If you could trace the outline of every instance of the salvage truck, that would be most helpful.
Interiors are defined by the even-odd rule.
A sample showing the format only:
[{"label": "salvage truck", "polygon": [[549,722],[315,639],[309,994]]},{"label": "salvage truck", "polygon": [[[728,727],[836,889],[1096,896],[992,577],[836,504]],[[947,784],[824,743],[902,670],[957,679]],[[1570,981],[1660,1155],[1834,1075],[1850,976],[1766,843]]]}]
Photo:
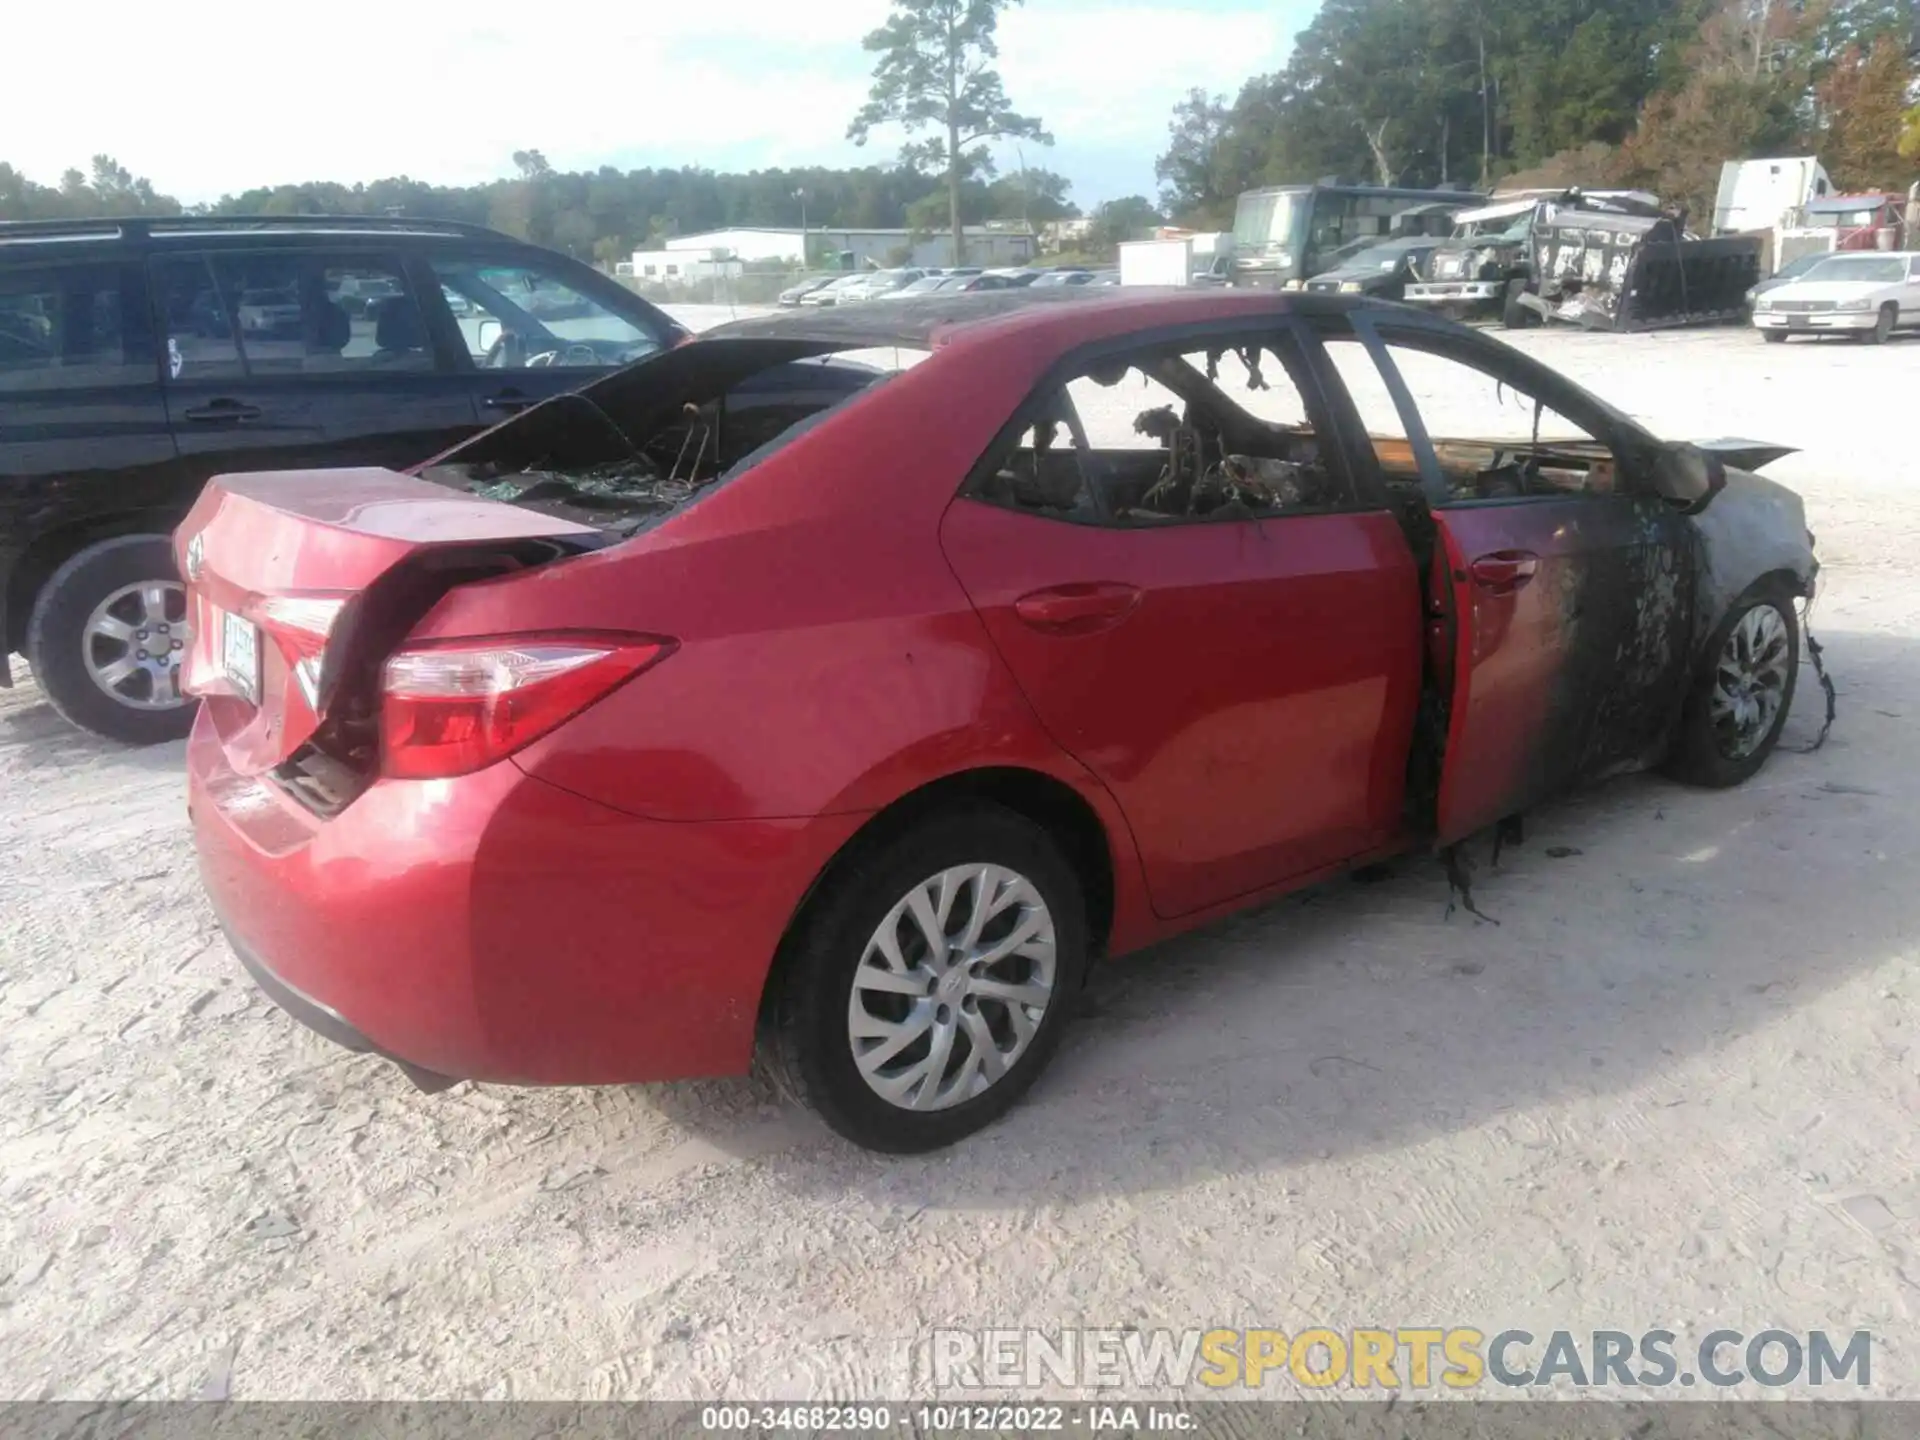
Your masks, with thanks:
[{"label": "salvage truck", "polygon": [[1657,198],[1644,192],[1587,192],[1565,188],[1522,190],[1495,194],[1487,205],[1455,214],[1453,235],[1430,256],[1419,282],[1408,286],[1404,299],[1459,319],[1497,318],[1509,329],[1536,323],[1538,316],[1521,302],[1524,295],[1539,293],[1533,242],[1537,226],[1566,208],[1655,215],[1661,213]]},{"label": "salvage truck", "polygon": [[1548,320],[1619,332],[1742,321],[1746,318],[1747,292],[1761,280],[1762,236],[1733,235],[1702,239],[1687,232],[1684,210],[1653,215],[1599,211],[1583,207],[1562,209],[1536,224],[1532,244],[1535,291],[1520,296],[1518,303]]},{"label": "salvage truck", "polygon": [[[1799,496],[1750,472],[1788,451],[1752,442],[1673,443],[1492,336],[1367,296],[1061,287],[913,298],[735,321],[542,404],[407,471],[320,468],[216,477],[174,536],[192,619],[185,684],[203,702],[186,752],[187,800],[205,890],[240,962],[284,1009],[342,1045],[394,1059],[416,1083],[619,1084],[746,1072],[757,1050],[780,1085],[863,1146],[923,1152],[978,1131],[1028,1090],[1056,1049],[1092,964],[1409,849],[1439,853],[1462,903],[1474,905],[1458,846],[1580,784],[1656,763],[1701,786],[1737,785],[1763,766],[1789,713],[1817,564]],[[854,358],[902,347],[922,355],[890,374]]]}]

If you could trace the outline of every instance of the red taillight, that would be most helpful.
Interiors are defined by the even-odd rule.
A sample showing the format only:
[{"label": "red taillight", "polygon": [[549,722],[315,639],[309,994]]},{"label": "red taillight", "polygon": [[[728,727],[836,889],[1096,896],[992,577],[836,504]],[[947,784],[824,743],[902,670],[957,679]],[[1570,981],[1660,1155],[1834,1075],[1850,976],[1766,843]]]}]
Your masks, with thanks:
[{"label": "red taillight", "polygon": [[441,778],[470,773],[496,762],[554,729],[670,653],[675,642],[653,637],[563,634],[550,636],[484,638],[403,650],[386,661],[382,679],[382,772],[393,778]]}]

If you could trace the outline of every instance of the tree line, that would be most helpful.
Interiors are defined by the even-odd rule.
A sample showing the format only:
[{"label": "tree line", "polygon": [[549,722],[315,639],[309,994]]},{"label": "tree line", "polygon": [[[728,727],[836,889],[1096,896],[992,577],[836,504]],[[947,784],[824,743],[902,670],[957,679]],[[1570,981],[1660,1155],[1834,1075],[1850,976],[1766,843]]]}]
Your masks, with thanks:
[{"label": "tree line", "polygon": [[1912,105],[1920,40],[1910,0],[1325,0],[1282,69],[1250,78],[1235,98],[1194,90],[1173,111],[1167,148],[1155,165],[1165,208],[1191,223],[1229,223],[1235,195],[1254,186],[1339,176],[1388,184],[1583,185],[1650,189],[1698,216],[1710,212],[1722,161],[1772,155],[1817,154],[1843,189],[1904,189],[1920,172],[1920,109]]},{"label": "tree line", "polygon": [[[695,167],[568,172],[554,169],[537,149],[514,153],[511,175],[478,186],[438,186],[400,176],[357,184],[326,181],[253,188],[202,206],[184,207],[105,156],[95,157],[90,173],[70,170],[56,186],[39,185],[0,163],[0,219],[64,219],[145,214],[393,214],[486,225],[591,261],[608,263],[668,237],[733,226],[798,227],[804,215],[810,226],[939,229],[948,201],[941,180],[902,164],[841,169],[813,167],[729,174]],[[1028,220],[1036,226],[1076,214],[1065,177],[1036,168],[993,177],[969,177],[961,190],[964,222]]]}]

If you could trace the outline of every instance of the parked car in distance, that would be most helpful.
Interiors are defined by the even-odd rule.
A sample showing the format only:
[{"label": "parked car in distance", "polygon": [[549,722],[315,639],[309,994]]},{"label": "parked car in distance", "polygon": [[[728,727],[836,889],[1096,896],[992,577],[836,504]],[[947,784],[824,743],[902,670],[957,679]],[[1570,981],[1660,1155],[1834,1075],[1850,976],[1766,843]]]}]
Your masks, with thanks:
[{"label": "parked car in distance", "polygon": [[1761,281],[1747,292],[1747,300],[1750,310],[1760,295],[1770,293],[1804,275],[1814,266],[1832,257],[1827,253],[1810,253],[1791,260],[1772,276]]},{"label": "parked car in distance", "polygon": [[[204,699],[186,757],[200,874],[237,956],[279,1005],[341,1043],[398,1060],[417,1083],[612,1084],[744,1072],[755,1051],[837,1131],[877,1150],[924,1151],[976,1131],[1020,1098],[1053,1054],[1089,966],[1393,852],[1456,845],[1591,779],[1657,763],[1709,787],[1753,776],[1774,747],[1795,691],[1800,607],[1818,572],[1799,497],[1749,472],[1791,451],[1752,442],[1670,443],[1532,358],[1453,322],[1363,296],[1174,290],[1128,295],[1034,291],[950,295],[737,322],[660,353],[409,470],[316,469],[217,478],[174,537],[189,583],[189,686]],[[812,387],[762,425],[738,426],[732,397],[765,373],[809,376],[837,353],[917,348],[918,362]],[[1252,387],[1208,378],[1232,352]]]},{"label": "parked car in distance", "polygon": [[854,277],[854,282],[843,288],[836,288],[836,303],[843,304],[876,299],[890,294],[926,277],[926,272],[916,268],[896,268],[887,270],[871,271]]},{"label": "parked car in distance", "polygon": [[1306,287],[1309,292],[1360,294],[1396,301],[1404,298],[1408,284],[1419,282],[1422,265],[1443,242],[1437,237],[1418,236],[1379,241],[1348,256],[1336,267],[1309,280]]},{"label": "parked car in distance", "polygon": [[783,307],[793,307],[799,305],[805,296],[816,292],[844,277],[830,274],[809,277],[780,292],[776,302]]},{"label": "parked car in distance", "polygon": [[1033,285],[1043,272],[1028,267],[1012,267],[987,272],[1004,280],[1012,288],[1022,288]]},{"label": "parked car in distance", "polygon": [[685,339],[685,328],[591,267],[485,229],[422,220],[235,216],[0,224],[0,338],[0,380],[0,686],[14,681],[9,654],[24,654],[43,693],[68,721],[117,740],[142,744],[185,736],[193,707],[178,687],[178,670],[191,636],[180,577],[167,539],[212,474],[313,465],[408,466],[522,409]]},{"label": "parked car in distance", "polygon": [[850,298],[856,289],[864,290],[867,276],[856,273],[832,279],[825,284],[802,294],[797,301],[800,307],[831,307],[840,303],[843,298]]},{"label": "parked car in distance", "polygon": [[1060,286],[1079,286],[1091,283],[1094,274],[1091,270],[1070,268],[1045,271],[1036,276],[1032,283],[1035,288],[1050,288]]},{"label": "parked car in distance", "polygon": [[1780,343],[1795,335],[1845,334],[1870,344],[1883,344],[1898,331],[1920,328],[1920,252],[1857,252],[1830,255],[1798,277],[1756,297],[1751,321],[1769,343]]}]

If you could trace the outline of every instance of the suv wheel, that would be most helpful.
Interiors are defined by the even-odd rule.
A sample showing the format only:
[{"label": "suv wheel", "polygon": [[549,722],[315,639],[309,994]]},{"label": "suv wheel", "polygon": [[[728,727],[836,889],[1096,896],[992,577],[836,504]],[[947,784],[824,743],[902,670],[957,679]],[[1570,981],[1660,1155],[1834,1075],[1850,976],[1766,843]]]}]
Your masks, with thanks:
[{"label": "suv wheel", "polygon": [[26,650],[35,678],[55,708],[72,723],[106,737],[131,744],[153,744],[184,737],[192,725],[193,705],[179,690],[180,673],[191,638],[184,593],[166,537],[135,535],[99,542],[72,556],[42,587],[29,619]]}]

